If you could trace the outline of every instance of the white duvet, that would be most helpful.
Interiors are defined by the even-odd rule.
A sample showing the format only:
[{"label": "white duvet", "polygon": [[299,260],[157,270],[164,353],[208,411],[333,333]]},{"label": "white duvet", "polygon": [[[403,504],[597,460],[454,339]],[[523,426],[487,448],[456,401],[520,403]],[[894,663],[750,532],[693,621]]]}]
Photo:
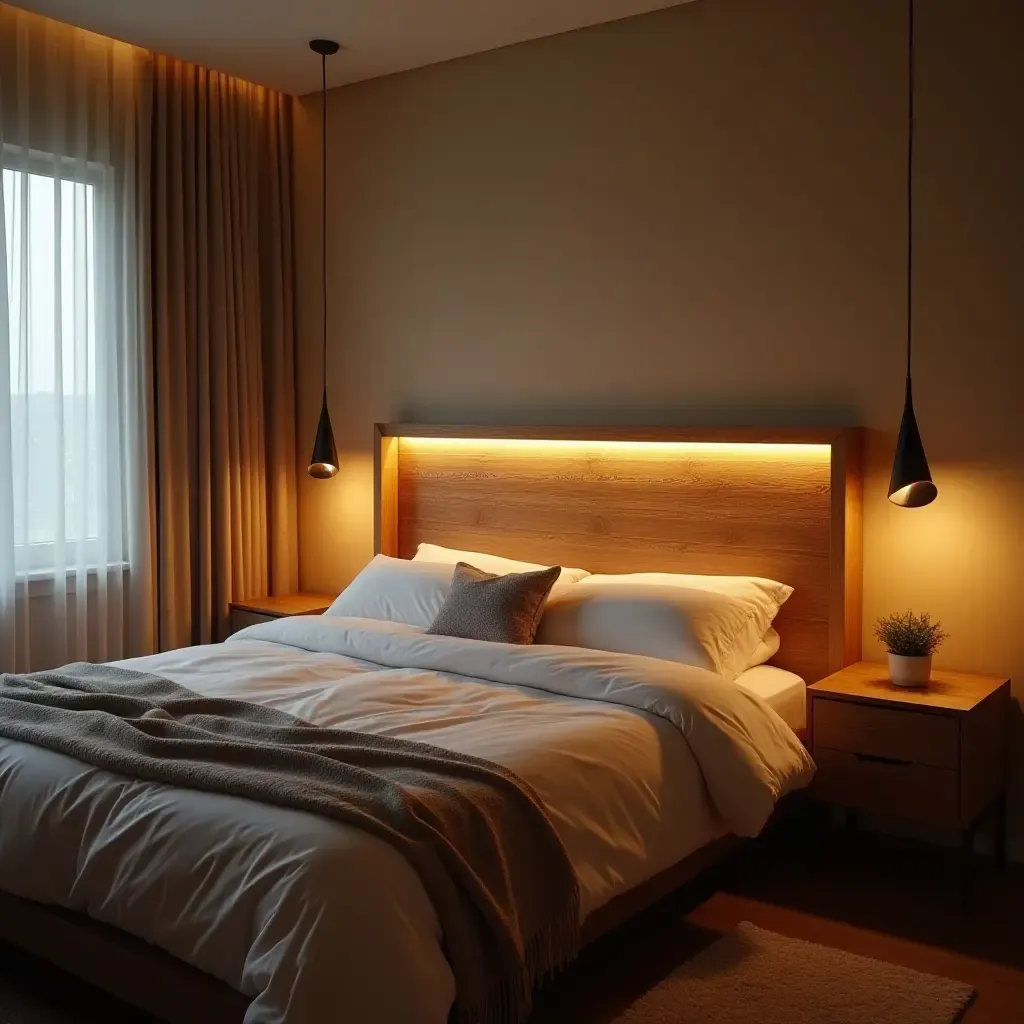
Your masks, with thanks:
[{"label": "white duvet", "polygon": [[[378,621],[317,616],[286,619],[247,629],[224,644],[184,649],[120,664],[163,676],[196,692],[268,704],[318,725],[400,736],[491,759],[519,774],[539,795],[579,877],[584,916],[725,832],[756,835],[781,796],[808,783],[814,767],[792,730],[760,699],[708,672],[652,659],[563,647],[520,647],[430,636],[415,628]],[[362,1024],[444,1024],[454,998],[454,981],[443,954],[437,919],[414,871],[386,843],[358,830],[308,814],[229,797],[130,780],[39,748],[0,740],[0,889],[77,910],[150,941],[252,997],[246,1024]]]}]

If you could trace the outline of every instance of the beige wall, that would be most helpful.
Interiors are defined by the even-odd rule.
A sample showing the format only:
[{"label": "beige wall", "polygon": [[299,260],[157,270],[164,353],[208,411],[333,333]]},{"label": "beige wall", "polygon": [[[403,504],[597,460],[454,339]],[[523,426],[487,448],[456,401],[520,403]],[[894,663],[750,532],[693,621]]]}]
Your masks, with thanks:
[{"label": "beige wall", "polygon": [[[862,424],[870,430],[865,532],[865,625],[882,611],[912,607],[936,614],[953,635],[938,657],[943,665],[1015,675],[1024,695],[1024,620],[1018,600],[1024,568],[1024,249],[1024,107],[1019,70],[1024,60],[1024,6],[1016,0],[927,0],[919,4],[916,387],[918,415],[941,495],[933,507],[907,512],[885,502],[885,487],[901,404],[904,331],[905,9],[895,0],[703,0],[691,5],[334,91],[328,104],[332,198],[329,214],[331,407],[344,469],[330,484],[302,480],[301,571],[304,588],[339,589],[372,553],[370,424],[391,419],[512,422]],[[319,409],[319,103],[314,97],[297,118],[301,461],[308,457]]]}]

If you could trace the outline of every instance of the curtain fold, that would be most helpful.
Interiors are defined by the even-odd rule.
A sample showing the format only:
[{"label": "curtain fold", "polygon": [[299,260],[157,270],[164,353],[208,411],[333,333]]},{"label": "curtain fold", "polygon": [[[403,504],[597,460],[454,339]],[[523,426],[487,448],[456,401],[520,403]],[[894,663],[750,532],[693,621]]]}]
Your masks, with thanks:
[{"label": "curtain fold", "polygon": [[148,190],[150,173],[150,66],[147,52],[0,4],[0,225],[4,226],[0,255],[0,670],[24,670],[80,659],[107,660],[150,651],[155,641],[150,411]]},{"label": "curtain fold", "polygon": [[152,285],[159,647],[164,648],[221,640],[226,632],[229,601],[259,594],[294,592],[298,585],[291,197],[291,99],[278,93],[168,57],[153,57],[152,192]]}]

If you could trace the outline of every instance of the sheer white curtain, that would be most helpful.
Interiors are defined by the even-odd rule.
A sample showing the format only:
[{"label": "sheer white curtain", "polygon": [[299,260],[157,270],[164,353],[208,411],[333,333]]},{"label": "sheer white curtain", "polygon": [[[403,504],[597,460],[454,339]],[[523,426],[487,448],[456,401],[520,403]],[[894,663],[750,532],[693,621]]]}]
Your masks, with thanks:
[{"label": "sheer white curtain", "polygon": [[0,670],[28,670],[80,659],[107,660],[149,650],[153,645],[152,548],[147,306],[148,252],[145,236],[149,153],[148,56],[140,50],[0,5],[0,223],[4,228],[0,259]]}]

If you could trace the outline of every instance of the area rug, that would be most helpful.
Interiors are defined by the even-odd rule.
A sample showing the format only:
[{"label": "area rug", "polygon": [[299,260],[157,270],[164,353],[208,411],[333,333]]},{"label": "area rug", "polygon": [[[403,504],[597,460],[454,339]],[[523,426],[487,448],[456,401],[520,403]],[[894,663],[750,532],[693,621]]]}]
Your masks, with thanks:
[{"label": "area rug", "polygon": [[615,1024],[837,1024],[954,1024],[962,1020],[976,993],[969,985],[769,932],[744,922],[680,967],[617,1018]]}]

